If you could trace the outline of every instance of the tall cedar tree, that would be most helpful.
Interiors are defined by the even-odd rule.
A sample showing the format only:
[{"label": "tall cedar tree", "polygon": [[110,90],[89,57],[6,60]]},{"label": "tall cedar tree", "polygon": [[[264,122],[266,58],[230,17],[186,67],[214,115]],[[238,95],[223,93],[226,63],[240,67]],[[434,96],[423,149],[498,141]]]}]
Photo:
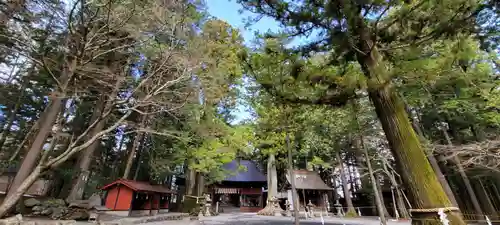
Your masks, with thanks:
[{"label": "tall cedar tree", "polygon": [[[325,52],[331,54],[331,65],[354,61],[360,64],[364,76],[367,80],[367,91],[388,139],[392,150],[414,203],[414,209],[429,209],[432,213],[413,213],[412,224],[440,224],[436,208],[452,206],[430,165],[419,139],[410,123],[402,101],[396,92],[391,80],[392,76],[390,65],[386,59],[391,50],[418,45],[431,40],[452,35],[469,27],[477,12],[479,3],[474,1],[401,1],[356,1],[346,0],[334,1],[312,0],[293,1],[277,0],[273,1],[259,0],[238,0],[247,10],[276,19],[285,27],[288,34],[294,36],[302,36],[317,33],[317,39],[299,47],[302,54]],[[343,88],[331,78],[334,74],[329,75],[309,81],[313,85],[320,83],[328,86],[328,94],[307,102],[317,104],[326,104],[334,106],[342,105],[355,96],[351,88]],[[452,225],[465,224],[460,214],[451,210],[447,212]],[[274,85],[264,85],[267,89],[280,95]],[[292,96],[289,100],[299,100]],[[293,76],[289,79],[298,79]],[[299,99],[304,103],[304,98]]]}]

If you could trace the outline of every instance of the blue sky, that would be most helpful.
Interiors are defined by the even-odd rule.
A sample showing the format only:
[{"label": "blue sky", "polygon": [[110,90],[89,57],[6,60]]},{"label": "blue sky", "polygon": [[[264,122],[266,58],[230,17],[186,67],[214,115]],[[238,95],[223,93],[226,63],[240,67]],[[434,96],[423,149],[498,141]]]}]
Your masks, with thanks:
[{"label": "blue sky", "polygon": [[[234,27],[239,29],[247,45],[251,43],[254,39],[254,34],[257,30],[260,34],[267,31],[276,31],[280,30],[279,24],[273,19],[264,17],[250,27],[245,28],[245,24],[244,20],[251,16],[256,16],[248,11],[242,13],[238,12],[243,8],[234,0],[206,0],[209,12],[212,16],[225,21]],[[236,120],[232,123],[237,123],[242,120],[251,118],[249,113],[243,105],[239,105],[238,111],[234,113]],[[290,44],[290,46],[298,45],[314,38],[315,32],[309,37],[301,37],[293,40]]]},{"label": "blue sky", "polygon": [[252,26],[248,29],[245,29],[245,25],[243,20],[252,15],[250,12],[245,12],[240,15],[239,11],[242,7],[234,0],[206,0],[208,6],[208,10],[211,15],[222,20],[226,21],[234,27],[239,28],[246,42],[248,43],[253,40],[255,31],[259,31],[264,32],[269,30],[273,31],[277,31],[279,28],[277,22],[270,18],[263,18],[257,23]]},{"label": "blue sky", "polygon": [[[230,24],[234,27],[240,29],[240,30],[245,41],[248,45],[254,38],[254,31],[264,32],[269,30],[273,31],[277,31],[279,28],[278,23],[272,19],[268,18],[262,18],[259,22],[248,28],[245,28],[245,24],[244,20],[250,16],[252,16],[252,14],[248,12],[244,12],[243,14],[238,13],[242,6],[236,3],[236,0],[207,0],[208,10],[212,16],[225,21]],[[233,123],[237,123],[245,119],[250,118],[250,115],[245,106],[240,104],[238,107],[238,111],[233,113],[236,117]]]}]

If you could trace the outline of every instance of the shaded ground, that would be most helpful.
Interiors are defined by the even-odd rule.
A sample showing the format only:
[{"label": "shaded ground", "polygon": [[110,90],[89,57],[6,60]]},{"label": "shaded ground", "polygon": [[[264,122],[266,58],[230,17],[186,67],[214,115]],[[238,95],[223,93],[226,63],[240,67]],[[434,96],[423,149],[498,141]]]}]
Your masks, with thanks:
[{"label": "shaded ground", "polygon": [[[250,213],[232,213],[230,214],[222,214],[218,216],[210,217],[205,217],[198,221],[190,221],[192,222],[184,221],[168,221],[148,223],[146,225],[218,225],[294,225],[293,218],[287,217],[276,217],[260,216]],[[324,225],[381,225],[377,219],[368,218],[348,219],[334,218],[324,218]],[[320,218],[315,218],[313,219],[301,220],[300,225],[323,225],[323,223]],[[409,225],[409,222],[388,222],[387,225]]]}]

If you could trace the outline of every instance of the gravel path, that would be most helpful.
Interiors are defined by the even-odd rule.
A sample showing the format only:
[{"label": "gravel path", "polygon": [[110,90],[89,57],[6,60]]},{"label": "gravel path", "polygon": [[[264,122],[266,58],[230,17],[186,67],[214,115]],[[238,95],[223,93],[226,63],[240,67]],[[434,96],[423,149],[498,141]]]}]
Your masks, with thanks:
[{"label": "gravel path", "polygon": [[[222,214],[218,216],[200,218],[200,221],[167,221],[147,223],[147,225],[294,225],[293,218],[287,217],[258,216],[253,213],[233,213],[229,214]],[[334,218],[324,218],[324,224],[320,218],[301,220],[300,225],[380,225],[379,221],[369,218],[348,219]],[[386,225],[409,225],[409,222],[395,222],[389,221]]]}]

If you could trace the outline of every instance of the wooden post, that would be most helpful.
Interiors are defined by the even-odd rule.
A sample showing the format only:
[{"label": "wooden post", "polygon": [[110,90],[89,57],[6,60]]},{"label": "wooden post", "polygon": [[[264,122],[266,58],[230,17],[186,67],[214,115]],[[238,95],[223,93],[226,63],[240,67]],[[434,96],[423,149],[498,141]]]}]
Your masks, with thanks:
[{"label": "wooden post", "polygon": [[308,213],[309,213],[307,209],[307,204],[306,200],[305,191],[306,190],[302,189],[303,198],[304,202],[304,210],[306,218],[308,218]]},{"label": "wooden post", "polygon": [[116,196],[114,205],[113,210],[116,210],[117,203],[119,199],[120,191],[121,189],[120,184],[117,184],[118,191],[117,192],[117,196]]},{"label": "wooden post", "polygon": [[133,208],[133,205],[135,201],[134,201],[137,195],[137,194],[135,191],[132,193],[132,197],[130,205],[128,212],[128,216],[131,216]]},{"label": "wooden post", "polygon": [[149,210],[149,214],[151,217],[152,213],[153,204],[153,200],[154,194],[153,196],[149,196],[149,192],[146,196],[150,197],[149,198],[150,207],[148,208],[150,208]]},{"label": "wooden post", "polygon": [[303,199],[305,209],[307,205],[306,198],[305,191],[306,190],[302,189]]},{"label": "wooden post", "polygon": [[161,194],[157,194],[155,195],[157,200],[156,203],[156,209],[157,213],[155,214],[159,214],[160,212],[160,206]]},{"label": "wooden post", "polygon": [[259,202],[259,207],[263,208],[264,207],[263,204],[263,200],[264,194],[262,190],[261,188]]}]

